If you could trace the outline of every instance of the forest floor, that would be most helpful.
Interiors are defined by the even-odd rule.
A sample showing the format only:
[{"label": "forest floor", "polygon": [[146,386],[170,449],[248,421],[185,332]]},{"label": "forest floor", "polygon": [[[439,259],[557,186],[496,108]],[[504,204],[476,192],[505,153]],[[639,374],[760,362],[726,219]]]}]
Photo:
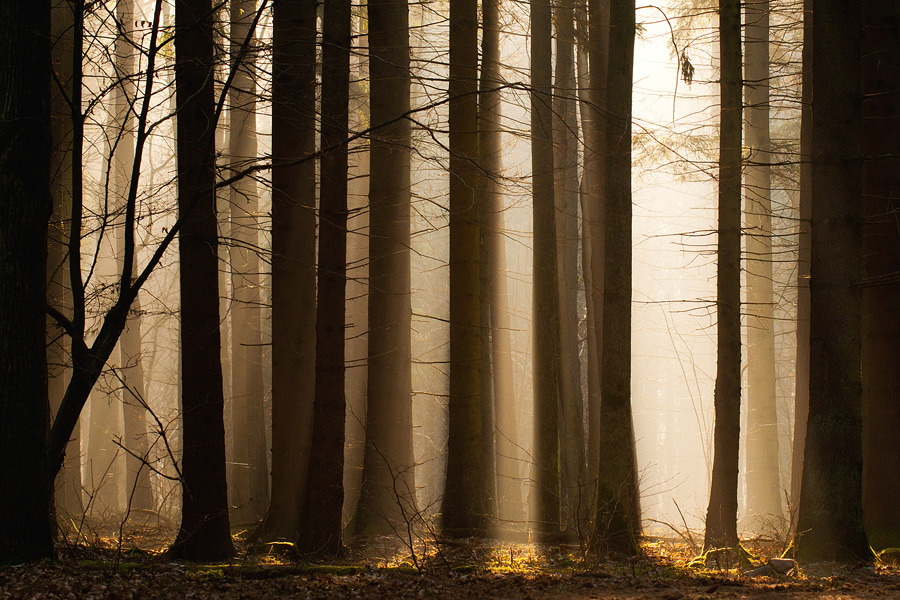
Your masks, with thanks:
[{"label": "forest floor", "polygon": [[0,598],[39,598],[56,599],[229,598],[250,600],[268,598],[335,599],[475,599],[558,600],[627,599],[674,600],[732,598],[771,599],[845,599],[900,598],[900,566],[879,561],[849,565],[832,563],[800,564],[783,575],[765,564],[768,556],[776,556],[777,544],[759,540],[746,544],[750,551],[741,564],[716,564],[712,556],[705,562],[695,558],[696,548],[673,540],[655,539],[644,541],[640,558],[602,562],[585,560],[578,545],[539,546],[534,544],[467,540],[446,543],[417,539],[414,553],[398,539],[379,538],[351,541],[343,558],[325,563],[301,562],[282,555],[287,546],[270,546],[267,552],[250,554],[243,551],[230,563],[196,564],[172,561],[161,551],[169,534],[121,535],[95,536],[87,543],[60,543],[57,560],[0,568]]}]

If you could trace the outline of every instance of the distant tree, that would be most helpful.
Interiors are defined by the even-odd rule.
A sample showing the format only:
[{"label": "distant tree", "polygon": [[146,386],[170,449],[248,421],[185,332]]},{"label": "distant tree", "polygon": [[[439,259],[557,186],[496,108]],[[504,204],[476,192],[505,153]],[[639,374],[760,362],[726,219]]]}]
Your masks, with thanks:
[{"label": "distant tree", "polygon": [[320,204],[318,266],[318,306],[328,309],[317,311],[316,342],[316,373],[312,447],[308,480],[299,540],[302,551],[337,554],[342,548],[342,524],[345,423],[345,303],[347,256],[348,125],[351,29],[351,0],[325,0],[323,30],[321,138],[324,151],[321,160]]},{"label": "distant tree", "polygon": [[530,99],[533,223],[534,229],[533,251],[534,411],[534,460],[536,503],[535,526],[543,535],[552,535],[560,530],[559,396],[560,372],[559,308],[556,233],[556,208],[554,200],[553,141],[552,126],[552,14],[550,4],[542,0],[533,0],[529,3],[531,36],[531,84]]},{"label": "distant tree", "polygon": [[51,505],[53,475],[48,463],[47,432],[49,413],[47,382],[46,330],[47,283],[46,279],[47,229],[52,207],[49,188],[50,126],[50,77],[44,76],[50,61],[50,3],[27,0],[0,3],[0,133],[0,382],[0,484],[3,490],[0,498],[0,565],[45,558],[53,555]]},{"label": "distant tree", "polygon": [[[266,441],[261,326],[261,312],[262,302],[259,251],[259,200],[256,182],[251,176],[236,181],[230,188],[230,242],[228,246],[233,300],[231,307],[231,392],[233,463],[231,488],[237,508],[234,514],[240,524],[254,523],[264,517],[268,501],[268,450]],[[252,39],[247,52],[241,50],[248,40],[256,11],[256,0],[232,0],[230,4],[231,29],[229,36],[230,67],[233,77],[229,98],[228,154],[234,168],[237,170],[257,159],[256,104],[256,40]]]},{"label": "distant tree", "polygon": [[518,422],[513,382],[513,367],[505,237],[503,207],[499,176],[502,171],[501,125],[500,22],[500,0],[482,0],[482,55],[479,88],[478,123],[479,164],[482,170],[480,175],[479,204],[484,213],[482,259],[488,272],[487,284],[483,291],[483,302],[489,305],[490,349],[494,418],[493,436],[495,457],[497,510],[501,522],[508,524],[522,523],[525,517],[519,466]]},{"label": "distant tree", "polygon": [[715,415],[713,468],[704,544],[704,548],[733,547],[739,543],[736,529],[740,420],[741,378],[740,370],[741,362],[740,284],[741,224],[742,66],[741,45],[741,6],[739,0],[719,0],[720,103],[718,204],[717,293],[717,367],[714,397]]},{"label": "distant tree", "polygon": [[369,216],[368,364],[367,381],[366,439],[361,497],[356,514],[357,530],[362,533],[392,534],[395,525],[416,511],[412,423],[410,255],[410,166],[411,124],[403,115],[410,109],[410,77],[409,8],[406,0],[375,0],[367,2],[368,26],[371,124],[375,127],[370,140]]},{"label": "distant tree", "polygon": [[481,451],[483,435],[481,384],[481,296],[479,271],[480,211],[476,203],[478,146],[477,109],[478,71],[477,0],[451,0],[449,27],[449,141],[450,163],[449,183],[450,237],[450,374],[449,423],[446,479],[442,504],[442,527],[445,534],[462,537],[483,534],[488,524],[489,500],[487,493],[485,457]]},{"label": "distant tree", "polygon": [[749,148],[750,156],[745,168],[744,215],[746,230],[747,326],[747,425],[746,442],[747,464],[747,513],[758,525],[782,516],[782,491],[779,474],[777,413],[776,407],[775,338],[772,218],[772,146],[770,136],[769,34],[770,4],[768,0],[755,0],[744,3],[745,26],[744,31],[745,55],[744,95],[745,103],[745,146]]},{"label": "distant tree", "polygon": [[[151,510],[156,507],[150,480],[150,469],[145,462],[149,448],[146,423],[147,415],[142,355],[140,298],[136,296],[119,342],[122,395],[122,443],[126,449],[125,460],[126,471],[125,490],[126,506],[132,509]],[[117,83],[113,90],[114,122],[118,132],[110,160],[110,176],[111,194],[117,205],[124,205],[127,200],[134,157],[135,138],[133,105],[136,101],[134,77],[136,71],[135,52],[137,41],[134,34],[134,0],[118,0],[116,7],[116,18],[119,28],[115,43],[115,63]],[[117,228],[116,251],[119,257],[125,256],[125,227]]]},{"label": "distant tree", "polygon": [[306,489],[311,441],[315,372],[315,165],[314,161],[296,162],[315,152],[315,133],[316,91],[315,87],[317,3],[313,0],[279,0],[273,4],[273,69],[272,142],[273,148],[272,201],[272,485],[269,507],[258,537],[264,540],[282,539],[296,541],[303,498]]},{"label": "distant tree", "polygon": [[599,432],[601,448],[596,506],[597,510],[592,537],[592,549],[606,553],[633,554],[639,551],[637,537],[640,533],[640,509],[631,403],[632,230],[631,149],[632,91],[635,27],[635,4],[630,1],[610,3],[609,49],[613,50],[609,55],[606,103],[604,189],[605,194],[604,243],[603,330],[600,377],[601,398]]},{"label": "distant tree", "polygon": [[868,537],[875,550],[900,546],[900,471],[895,466],[900,463],[900,402],[900,314],[900,230],[897,225],[900,200],[900,122],[898,118],[900,90],[900,5],[896,2],[885,3],[863,0],[862,83],[863,87],[862,148],[864,159],[862,167],[862,194],[864,217],[862,235],[865,260],[865,284],[862,297],[863,340],[862,345],[863,436],[864,443],[863,510]]},{"label": "distant tree", "polygon": [[827,84],[817,86],[814,92],[812,138],[812,194],[810,309],[810,392],[804,466],[798,520],[797,555],[807,559],[833,560],[865,558],[871,553],[863,526],[862,501],[861,342],[861,283],[863,277],[861,183],[861,1],[816,0],[813,15],[813,79]]},{"label": "distant tree", "polygon": [[224,560],[234,555],[229,523],[225,466],[224,402],[220,353],[218,278],[218,236],[215,203],[215,127],[210,125],[215,121],[212,3],[208,0],[180,0],[176,4],[175,20],[177,140],[179,211],[183,222],[179,237],[180,310],[182,359],[181,372],[183,454],[180,470],[182,478],[182,518],[180,530],[169,552],[172,556],[196,560]]}]

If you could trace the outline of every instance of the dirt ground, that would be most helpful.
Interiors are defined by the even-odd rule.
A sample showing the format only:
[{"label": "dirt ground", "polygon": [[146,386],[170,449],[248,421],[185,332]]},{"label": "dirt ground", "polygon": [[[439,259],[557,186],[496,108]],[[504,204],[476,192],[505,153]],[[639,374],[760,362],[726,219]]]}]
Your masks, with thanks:
[{"label": "dirt ground", "polygon": [[642,557],[622,561],[586,562],[577,545],[541,547],[531,544],[469,541],[417,546],[415,552],[384,539],[356,541],[341,559],[319,564],[298,561],[279,555],[285,547],[270,547],[268,553],[242,554],[230,564],[195,564],[170,562],[162,552],[123,550],[119,545],[61,545],[57,561],[0,568],[0,598],[58,599],[229,598],[250,600],[268,598],[333,599],[493,599],[542,600],[633,599],[672,600],[735,598],[770,599],[845,599],[900,598],[900,568],[878,562],[844,565],[828,563],[801,564],[783,575],[764,565],[768,559],[759,551],[739,565],[705,565],[691,560],[691,550],[668,540],[647,541]]}]

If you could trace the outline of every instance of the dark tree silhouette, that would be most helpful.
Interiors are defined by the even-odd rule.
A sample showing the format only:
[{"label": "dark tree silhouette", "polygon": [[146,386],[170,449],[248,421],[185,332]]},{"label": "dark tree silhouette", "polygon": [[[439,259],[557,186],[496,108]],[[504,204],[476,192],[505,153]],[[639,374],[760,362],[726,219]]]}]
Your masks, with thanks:
[{"label": "dark tree silhouette", "polygon": [[719,24],[721,72],[720,79],[720,125],[717,275],[717,366],[714,399],[715,412],[714,455],[710,497],[707,515],[704,548],[735,547],[738,543],[736,524],[737,507],[741,384],[740,368],[741,362],[740,297],[742,88],[741,27],[741,8],[739,0],[719,0]]},{"label": "dark tree silhouette", "polygon": [[900,317],[900,237],[897,223],[900,200],[900,121],[897,116],[900,105],[900,5],[896,2],[879,2],[863,0],[862,83],[863,87],[862,148],[864,159],[862,174],[864,219],[862,232],[865,261],[865,285],[862,298],[863,339],[862,344],[863,435],[864,444],[863,510],[868,538],[876,550],[900,546],[900,468],[900,444],[897,439],[900,428]]},{"label": "dark tree silhouette", "polygon": [[182,521],[178,535],[169,552],[173,556],[197,560],[224,560],[235,554],[230,533],[225,469],[224,404],[220,350],[218,276],[218,236],[215,206],[215,177],[214,116],[215,108],[212,70],[214,66],[212,8],[210,0],[179,0],[176,4],[175,22],[177,139],[179,213],[183,223],[179,238],[181,315],[183,459],[181,464],[182,486]]},{"label": "dark tree silhouette", "polygon": [[313,434],[307,492],[301,520],[300,547],[309,552],[336,554],[341,548],[345,422],[345,301],[347,254],[347,236],[348,116],[351,28],[351,0],[326,0],[323,25],[322,91],[322,146],[327,149],[321,159],[319,248],[318,255],[318,306],[328,308],[317,312],[315,401],[313,415]]},{"label": "dark tree silhouette", "polygon": [[410,77],[409,8],[406,0],[375,0],[368,3],[369,33],[370,115],[374,130],[370,140],[368,346],[366,441],[360,503],[356,514],[358,532],[392,534],[393,526],[415,511],[415,485],[412,435],[410,254],[410,166],[411,124],[402,116],[410,109]]},{"label": "dark tree silhouette", "polygon": [[481,284],[479,268],[480,212],[476,202],[478,146],[477,122],[478,58],[477,27],[477,0],[451,0],[450,7],[449,140],[450,162],[449,184],[450,224],[450,385],[447,471],[442,508],[443,530],[447,535],[468,536],[483,534],[487,526],[489,504],[483,451],[482,392],[481,373]]},{"label": "dark tree silhouette", "polygon": [[314,161],[296,162],[315,152],[315,130],[316,2],[312,0],[280,0],[273,4],[273,85],[272,128],[273,134],[272,213],[272,484],[269,508],[259,535],[264,540],[284,539],[295,541],[298,535],[300,512],[306,487],[310,451],[315,368],[315,165]]},{"label": "dark tree silhouette", "polygon": [[813,15],[813,77],[816,82],[828,82],[815,88],[812,109],[812,197],[810,307],[810,395],[802,485],[799,508],[797,553],[804,558],[832,560],[865,558],[870,552],[862,516],[861,329],[861,282],[863,274],[861,223],[861,44],[861,1],[816,0]]},{"label": "dark tree silhouette", "polygon": [[53,554],[51,508],[52,480],[47,450],[47,426],[49,419],[46,350],[46,291],[47,230],[51,209],[48,179],[50,148],[49,76],[42,76],[50,63],[50,18],[49,3],[20,0],[0,3],[0,134],[0,329],[0,453],[0,483],[4,491],[0,497],[0,565],[49,557]]},{"label": "dark tree silhouette", "polygon": [[640,533],[640,509],[631,403],[631,329],[632,249],[631,137],[632,86],[635,26],[635,4],[630,1],[610,3],[609,47],[616,50],[610,54],[608,64],[607,107],[605,131],[605,180],[604,255],[603,332],[600,378],[601,399],[599,433],[601,448],[598,474],[597,511],[592,538],[592,548],[607,553],[632,554],[638,551],[637,537]]},{"label": "dark tree silhouette", "polygon": [[552,59],[551,55],[552,15],[550,4],[542,0],[533,0],[529,3],[532,40],[531,49],[531,90],[530,94],[532,189],[534,236],[533,249],[534,412],[536,509],[536,528],[545,535],[552,535],[560,530],[559,399],[560,371],[559,306],[556,234],[556,210],[554,198],[552,115]]}]

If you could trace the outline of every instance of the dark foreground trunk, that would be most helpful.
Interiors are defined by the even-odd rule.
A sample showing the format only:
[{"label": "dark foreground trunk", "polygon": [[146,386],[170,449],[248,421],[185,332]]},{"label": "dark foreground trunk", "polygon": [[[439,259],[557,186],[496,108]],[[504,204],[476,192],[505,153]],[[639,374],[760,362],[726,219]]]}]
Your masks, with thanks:
[{"label": "dark foreground trunk", "polygon": [[48,68],[50,61],[49,4],[22,0],[0,3],[0,124],[0,382],[0,487],[0,564],[14,563],[52,556],[51,492],[52,484],[47,451],[47,431],[49,416],[45,333],[47,229],[51,208],[48,180],[50,150]]},{"label": "dark foreground trunk", "polygon": [[176,86],[179,212],[184,220],[179,239],[181,311],[183,457],[181,467],[183,493],[181,529],[169,553],[176,557],[198,560],[224,560],[235,554],[230,533],[225,469],[224,404],[220,350],[218,279],[218,236],[215,205],[215,179],[214,118],[212,9],[209,0],[183,0],[176,3]]}]

